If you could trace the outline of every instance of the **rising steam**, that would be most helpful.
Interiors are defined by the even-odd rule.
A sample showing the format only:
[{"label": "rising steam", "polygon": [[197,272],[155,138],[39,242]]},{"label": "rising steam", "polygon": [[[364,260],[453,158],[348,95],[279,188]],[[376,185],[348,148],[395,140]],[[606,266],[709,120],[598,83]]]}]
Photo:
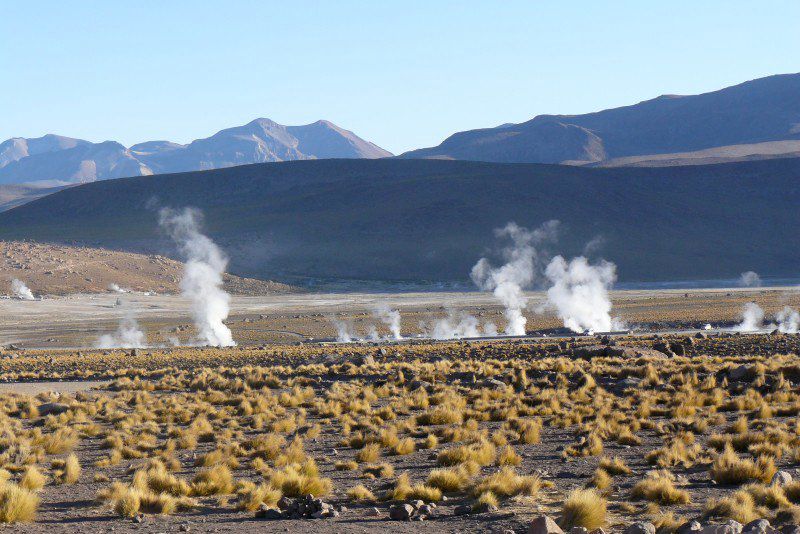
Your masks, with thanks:
[{"label": "rising steam", "polygon": [[743,287],[761,287],[762,283],[760,276],[756,272],[752,271],[747,271],[740,274],[739,285]]},{"label": "rising steam", "polygon": [[744,305],[742,313],[742,322],[733,328],[734,331],[743,332],[757,332],[764,329],[764,320],[765,314],[762,308],[754,302],[749,302]]},{"label": "rising steam", "polygon": [[11,287],[13,295],[17,298],[23,300],[35,300],[34,296],[30,289],[27,287],[25,283],[18,279],[13,279],[11,283]]},{"label": "rising steam", "polygon": [[545,274],[552,285],[547,291],[547,305],[554,309],[566,328],[576,332],[606,332],[623,327],[621,321],[612,318],[610,314],[612,304],[607,292],[616,280],[616,266],[612,263],[603,260],[598,265],[591,265],[585,257],[577,257],[568,262],[561,256],[555,256],[547,266]]},{"label": "rising steam", "polygon": [[512,245],[503,250],[503,256],[507,263],[499,267],[494,267],[487,258],[481,258],[471,270],[471,279],[481,290],[493,292],[494,296],[504,305],[507,323],[505,330],[506,335],[525,335],[527,321],[522,312],[527,306],[527,299],[522,291],[533,283],[542,254],[536,248],[545,241],[554,240],[559,222],[549,221],[537,229],[531,231],[512,222],[507,224],[504,228],[495,231],[497,238],[511,238]]},{"label": "rising steam", "polygon": [[132,313],[128,312],[123,316],[115,333],[100,336],[95,345],[98,349],[127,348],[144,348],[146,345],[146,335],[140,328],[135,318]]},{"label": "rising steam", "polygon": [[383,304],[379,304],[373,311],[373,315],[386,326],[395,340],[402,340],[401,329],[401,318],[399,310],[393,310]]},{"label": "rising steam", "polygon": [[235,346],[230,329],[222,322],[228,317],[230,296],[222,289],[223,277],[227,264],[227,257],[211,239],[201,233],[199,229],[202,214],[198,209],[186,208],[180,211],[162,207],[159,214],[161,227],[168,233],[178,246],[186,261],[180,287],[183,295],[191,300],[193,306],[191,310],[198,336],[197,341],[202,344],[212,346]]},{"label": "rising steam", "polygon": [[497,328],[493,323],[487,323],[482,329],[477,318],[472,315],[463,312],[458,314],[449,309],[447,316],[434,322],[428,334],[431,338],[439,340],[471,338],[482,337],[493,337],[498,335]]},{"label": "rising steam", "polygon": [[778,330],[783,333],[797,334],[800,329],[800,313],[788,306],[786,306],[776,314],[776,319],[778,322]]}]

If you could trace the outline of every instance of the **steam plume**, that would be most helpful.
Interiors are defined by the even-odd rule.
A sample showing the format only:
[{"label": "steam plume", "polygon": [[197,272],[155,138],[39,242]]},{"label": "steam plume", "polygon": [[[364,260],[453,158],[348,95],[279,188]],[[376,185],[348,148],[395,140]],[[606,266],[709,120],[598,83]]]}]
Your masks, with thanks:
[{"label": "steam plume", "polygon": [[19,299],[24,300],[35,300],[34,296],[30,289],[27,287],[25,283],[18,279],[13,279],[11,283],[11,288],[14,296]]},{"label": "steam plume", "polygon": [[788,306],[786,306],[776,315],[776,319],[778,322],[778,330],[783,333],[789,333],[794,334],[800,332],[800,313]]},{"label": "steam plume", "polygon": [[765,314],[762,308],[754,302],[749,302],[744,305],[742,313],[742,322],[733,328],[734,331],[745,332],[756,332],[764,328],[763,323]]},{"label": "steam plume", "polygon": [[604,260],[592,266],[584,256],[573,258],[569,263],[561,256],[555,256],[547,266],[545,273],[552,285],[547,291],[547,301],[549,306],[555,309],[564,326],[576,332],[605,332],[622,327],[621,321],[612,318],[610,312],[612,307],[608,291],[616,280],[616,265]]},{"label": "steam plume", "polygon": [[487,323],[482,332],[478,319],[471,315],[464,313],[457,314],[450,309],[446,317],[434,322],[431,330],[429,334],[431,338],[440,340],[482,337],[491,337],[497,335],[497,327],[492,323]]},{"label": "steam plume", "polygon": [[739,285],[743,287],[760,287],[762,283],[760,277],[756,272],[752,271],[747,271],[740,274]]},{"label": "steam plume", "polygon": [[374,316],[382,322],[389,330],[394,340],[402,340],[401,329],[401,317],[398,310],[391,310],[387,305],[382,304],[375,307],[373,311]]},{"label": "steam plume", "polygon": [[110,283],[108,289],[111,291],[117,293],[126,293],[130,292],[130,290],[121,288],[118,284],[114,283]]},{"label": "steam plume", "polygon": [[340,320],[330,315],[329,319],[337,331],[337,341],[344,343],[349,343],[353,341],[355,337],[352,326],[348,321]]},{"label": "steam plume", "polygon": [[146,335],[140,328],[135,318],[132,313],[128,312],[123,316],[115,333],[100,336],[96,343],[96,347],[101,349],[122,348],[142,348],[146,346]]},{"label": "steam plume", "polygon": [[216,346],[234,346],[231,330],[222,322],[228,317],[230,296],[222,289],[223,277],[227,264],[227,257],[211,239],[201,233],[199,229],[201,212],[193,208],[188,208],[178,211],[163,207],[160,211],[160,224],[177,244],[186,261],[180,286],[183,295],[191,300],[193,318],[198,334],[198,342],[205,345]]},{"label": "steam plume", "polygon": [[555,221],[549,221],[537,229],[530,231],[512,222],[507,224],[504,228],[494,231],[497,237],[511,239],[512,245],[503,250],[503,256],[507,263],[499,267],[494,267],[487,258],[481,258],[472,269],[471,278],[480,289],[493,292],[494,296],[504,305],[507,324],[505,330],[506,335],[525,335],[526,319],[521,311],[527,306],[527,300],[522,290],[533,283],[542,255],[536,248],[543,242],[554,239],[559,223]]}]

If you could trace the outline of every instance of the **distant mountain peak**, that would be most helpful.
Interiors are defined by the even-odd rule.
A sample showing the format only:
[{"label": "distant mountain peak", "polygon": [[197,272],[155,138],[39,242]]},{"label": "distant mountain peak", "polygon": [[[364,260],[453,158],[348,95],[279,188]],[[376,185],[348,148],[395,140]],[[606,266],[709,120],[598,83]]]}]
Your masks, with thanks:
[{"label": "distant mountain peak", "polygon": [[165,141],[146,141],[127,148],[114,140],[97,143],[50,134],[37,138],[12,138],[0,144],[0,184],[46,182],[54,184],[86,182],[101,179],[221,168],[253,163],[328,158],[382,158],[392,154],[327,120],[320,120],[305,126],[284,126],[268,118],[259,117],[243,125],[221,130],[208,138],[198,139],[186,145]]},{"label": "distant mountain peak", "polygon": [[[776,147],[794,145],[779,142],[800,140],[800,74],[783,74],[752,80],[729,87],[697,95],[667,94],[631,105],[579,115],[539,115],[523,123],[455,133],[438,146],[414,150],[400,156],[406,158],[441,158],[511,163],[546,163],[597,164],[603,161],[663,161],[667,160],[675,164],[732,161],[730,153],[743,151],[739,147],[746,145],[757,153],[746,155],[748,159],[781,156],[774,153]],[[679,156],[700,151],[703,158]],[[651,157],[665,154],[676,154],[675,158]],[[786,152],[786,157],[796,157],[796,151]],[[545,126],[559,123],[560,127]]]}]

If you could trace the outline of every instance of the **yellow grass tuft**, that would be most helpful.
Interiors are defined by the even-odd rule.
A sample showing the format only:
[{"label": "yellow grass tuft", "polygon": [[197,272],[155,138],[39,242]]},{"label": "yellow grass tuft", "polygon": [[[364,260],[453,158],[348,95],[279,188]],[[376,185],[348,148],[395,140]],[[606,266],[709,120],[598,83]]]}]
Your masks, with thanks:
[{"label": "yellow grass tuft", "polygon": [[566,530],[576,526],[586,528],[590,530],[604,527],[606,523],[607,507],[607,502],[596,490],[588,489],[575,489],[568,496],[562,507],[562,515],[560,523],[561,527]]}]

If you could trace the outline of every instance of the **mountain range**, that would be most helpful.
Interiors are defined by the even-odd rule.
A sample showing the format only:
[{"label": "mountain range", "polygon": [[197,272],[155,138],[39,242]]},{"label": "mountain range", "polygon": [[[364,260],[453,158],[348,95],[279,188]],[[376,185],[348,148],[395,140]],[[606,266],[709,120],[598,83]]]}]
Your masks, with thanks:
[{"label": "mountain range", "polygon": [[800,157],[696,166],[593,168],[574,166],[383,158],[378,160],[336,159],[256,164],[205,171],[100,181],[70,187],[0,214],[0,239],[91,245],[121,250],[175,255],[168,240],[158,229],[158,206],[197,206],[205,214],[205,230],[231,256],[230,273],[295,283],[300,277],[343,280],[408,281],[468,281],[470,269],[479,258],[499,248],[492,230],[513,221],[533,229],[549,219],[561,220],[563,228],[555,253],[581,255],[587,242],[604,243],[591,258],[604,257],[617,263],[621,282],[735,278],[750,269],[764,276],[796,277],[800,258],[800,234],[791,230],[800,224]]},{"label": "mountain range", "polygon": [[303,126],[284,126],[268,119],[260,118],[245,125],[223,130],[210,137],[196,140],[186,145],[163,141],[151,141],[137,144],[128,148],[115,141],[96,143],[51,134],[38,138],[12,138],[0,144],[0,184],[34,184],[38,186],[56,186],[116,178],[212,169],[255,163],[328,158],[377,158],[391,156],[389,152],[328,121],[323,120]]},{"label": "mountain range", "polygon": [[401,154],[402,158],[430,158],[514,163],[552,163],[606,166],[661,166],[800,156],[800,74],[786,74],[761,78],[716,91],[692,96],[665,95],[633,105],[580,115],[539,115],[526,122],[456,133],[436,147],[414,150]]}]

